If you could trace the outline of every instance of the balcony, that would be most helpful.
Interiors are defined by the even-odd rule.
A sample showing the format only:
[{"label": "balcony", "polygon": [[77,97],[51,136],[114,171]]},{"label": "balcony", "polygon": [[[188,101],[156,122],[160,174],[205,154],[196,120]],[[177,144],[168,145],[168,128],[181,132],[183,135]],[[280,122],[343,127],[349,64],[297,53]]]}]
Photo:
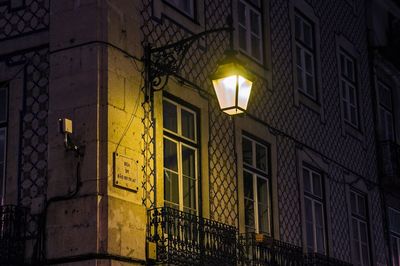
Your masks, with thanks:
[{"label": "balcony", "polygon": [[383,185],[387,188],[394,189],[400,189],[400,146],[392,141],[382,141],[379,146],[380,156],[380,162],[382,174],[382,181]]},{"label": "balcony", "polygon": [[0,265],[22,265],[24,260],[25,242],[25,229],[26,213],[25,209],[17,206],[9,205],[0,206]]},{"label": "balcony", "polygon": [[263,238],[253,233],[239,234],[239,256],[238,265],[266,266],[350,266],[353,265],[321,254],[315,253],[303,254],[302,248],[291,244],[265,237]]},{"label": "balcony", "polygon": [[253,233],[246,233],[244,234],[240,234],[238,239],[239,245],[239,265],[247,265],[260,266],[264,265],[285,266],[298,266],[303,265],[303,255],[302,248],[276,240],[272,239],[273,238],[258,239],[257,235]]},{"label": "balcony", "polygon": [[148,241],[155,244],[156,252],[156,262],[177,265],[236,265],[236,239],[237,231],[235,227],[230,226],[214,221],[197,216],[193,214],[187,213],[171,208],[164,207],[153,209],[148,211]]}]

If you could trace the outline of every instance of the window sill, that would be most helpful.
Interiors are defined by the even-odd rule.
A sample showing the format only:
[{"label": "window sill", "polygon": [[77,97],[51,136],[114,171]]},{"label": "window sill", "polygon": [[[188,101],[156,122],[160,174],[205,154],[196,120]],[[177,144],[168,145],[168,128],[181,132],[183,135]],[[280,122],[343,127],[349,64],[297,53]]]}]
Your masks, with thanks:
[{"label": "window sill", "polygon": [[298,98],[298,102],[297,105],[302,104],[303,106],[320,115],[321,121],[321,122],[325,122],[325,119],[323,109],[321,103],[317,102],[309,97],[305,95],[299,91],[297,91]]},{"label": "window sill", "polygon": [[351,125],[346,122],[344,122],[344,130],[346,134],[362,142],[364,142],[364,136],[362,132],[358,129]]},{"label": "window sill", "polygon": [[271,80],[271,72],[266,65],[267,64],[260,63],[260,62],[241,51],[240,50],[236,57],[245,65],[246,69],[247,69],[258,77],[262,78],[263,79]]},{"label": "window sill", "polygon": [[194,8],[195,12],[194,17],[189,16],[191,15],[186,14],[165,1],[153,1],[153,19],[154,19],[161,23],[163,18],[166,17],[172,20],[178,24],[191,33],[196,34],[204,31],[204,27],[205,23],[204,18],[204,0],[194,2],[197,6]]}]

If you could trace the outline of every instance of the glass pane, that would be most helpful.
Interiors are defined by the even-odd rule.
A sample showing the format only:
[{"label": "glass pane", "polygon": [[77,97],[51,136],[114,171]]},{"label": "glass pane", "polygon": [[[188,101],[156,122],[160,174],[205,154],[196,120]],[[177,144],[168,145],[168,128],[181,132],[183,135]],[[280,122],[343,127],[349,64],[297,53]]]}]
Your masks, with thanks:
[{"label": "glass pane", "polygon": [[245,200],[245,225],[251,228],[253,228],[255,227],[254,212],[254,203],[252,200],[246,199]]},{"label": "glass pane", "polygon": [[306,85],[308,96],[309,94],[312,98],[313,97],[315,96],[314,89],[314,81],[313,77],[307,74],[306,77]]},{"label": "glass pane", "polygon": [[359,241],[359,235],[358,226],[358,222],[357,220],[353,218],[352,221],[353,237],[353,239]]},{"label": "glass pane", "polygon": [[253,165],[253,158],[252,143],[253,142],[246,138],[243,138],[242,141],[242,146],[243,158],[243,162],[250,165]]},{"label": "glass pane", "polygon": [[305,212],[306,218],[305,216],[306,221],[313,223],[313,216],[312,205],[312,201],[310,199],[306,198],[305,199]]},{"label": "glass pane", "polygon": [[366,217],[366,211],[365,198],[362,196],[358,195],[357,197],[358,201],[358,211],[359,215],[364,216],[362,217]]},{"label": "glass pane", "polygon": [[319,227],[323,228],[324,224],[323,221],[323,208],[321,203],[315,202],[314,207],[315,205],[315,223],[317,227]]},{"label": "glass pane", "polygon": [[311,193],[312,193],[310,177],[310,172],[307,168],[303,168],[303,173],[304,187],[304,191]]},{"label": "glass pane", "polygon": [[303,82],[303,72],[301,68],[297,67],[297,75],[298,89],[302,91],[304,91]]},{"label": "glass pane", "polygon": [[196,178],[195,173],[195,150],[191,148],[184,146],[182,146],[182,169],[183,175],[188,177],[195,178]]},{"label": "glass pane", "polygon": [[262,178],[257,178],[257,186],[258,202],[259,228],[260,232],[262,232],[269,233],[269,229],[268,222],[269,219],[268,214],[268,193],[269,195],[268,186],[268,181]]},{"label": "glass pane", "polygon": [[256,144],[256,168],[257,168],[263,171],[267,171],[267,152],[266,147],[262,146],[258,144]]},{"label": "glass pane", "polygon": [[259,59],[261,59],[260,48],[260,44],[261,42],[259,38],[252,35],[251,38],[251,54],[254,58]]},{"label": "glass pane", "polygon": [[299,18],[296,14],[295,19],[295,38],[297,39],[301,39],[301,21],[300,16]]},{"label": "glass pane", "polygon": [[246,8],[244,4],[240,1],[238,1],[238,22],[244,26],[246,25],[246,15],[245,17],[246,12]]},{"label": "glass pane", "polygon": [[303,63],[301,59],[302,55],[302,49],[298,46],[296,46],[296,60],[297,66],[300,66],[298,67],[304,68],[303,65]]},{"label": "glass pane", "polygon": [[195,0],[167,0],[167,2],[168,2],[180,10],[189,15],[193,17],[194,16],[193,7],[193,1]]},{"label": "glass pane", "polygon": [[244,171],[244,194],[245,198],[254,199],[253,188],[253,175],[251,173]]},{"label": "glass pane", "polygon": [[247,47],[246,34],[246,29],[240,26],[239,27],[239,47],[245,51],[247,51]]},{"label": "glass pane", "polygon": [[183,136],[188,138],[192,140],[195,140],[195,129],[196,131],[195,125],[196,121],[195,120],[195,115],[192,113],[183,109],[182,109],[181,113],[182,133]]},{"label": "glass pane", "polygon": [[361,265],[360,262],[361,264],[361,260],[360,249],[359,242],[357,240],[353,240],[353,247],[355,254],[355,258],[357,265]]},{"label": "glass pane", "polygon": [[308,47],[312,48],[313,46],[312,33],[312,29],[310,25],[306,23],[303,23],[304,38],[304,42]]},{"label": "glass pane", "polygon": [[5,122],[7,119],[7,93],[6,88],[0,88],[0,122]]},{"label": "glass pane", "polygon": [[311,54],[307,53],[304,54],[305,58],[305,61],[306,71],[312,75],[313,75],[313,59]]},{"label": "glass pane", "polygon": [[179,191],[178,174],[171,171],[165,169],[164,172],[164,199],[169,202],[172,203],[179,204]]},{"label": "glass pane", "polygon": [[322,198],[322,190],[321,177],[320,175],[316,173],[312,173],[313,185],[313,193],[314,195],[319,197]]},{"label": "glass pane", "polygon": [[163,103],[163,126],[164,128],[172,131],[177,133],[177,107],[173,104],[170,102],[164,100]]},{"label": "glass pane", "polygon": [[323,209],[322,204],[316,202],[314,206],[315,206],[315,217],[316,233],[317,247],[317,251],[323,253],[325,252],[325,247],[324,238],[325,240],[324,234],[325,236],[324,226]]},{"label": "glass pane", "polygon": [[188,208],[192,210],[196,210],[196,182],[194,179],[185,177],[183,179],[183,201],[184,207]]},{"label": "glass pane", "polygon": [[354,66],[352,60],[348,59],[346,60],[347,66],[347,72],[348,70],[347,77],[352,81],[356,80],[354,78]]},{"label": "glass pane", "polygon": [[341,75],[346,76],[345,72],[346,74],[344,59],[345,61],[344,56],[343,54],[340,54],[340,61],[341,71]]},{"label": "glass pane", "polygon": [[359,222],[360,228],[360,235],[361,239],[360,239],[363,244],[364,242],[364,244],[368,242],[368,238],[367,233],[368,235],[367,229],[367,225],[363,222]]},{"label": "glass pane", "polygon": [[400,234],[400,212],[396,211],[393,209],[389,208],[389,220],[390,230],[399,234]]},{"label": "glass pane", "polygon": [[313,219],[312,202],[310,199],[306,198],[304,199],[305,207],[305,213],[306,229],[307,247],[312,249],[310,250],[313,251],[314,251],[314,230]]},{"label": "glass pane", "polygon": [[306,234],[307,244],[307,248],[309,252],[314,252],[314,235],[313,226],[312,222],[306,222]]},{"label": "glass pane", "polygon": [[351,192],[350,197],[351,209],[352,213],[358,213],[357,208],[356,196],[354,192]]},{"label": "glass pane", "polygon": [[257,35],[258,36],[260,36],[260,26],[259,21],[260,17],[258,13],[257,13],[252,10],[250,10],[250,22],[251,32]]},{"label": "glass pane", "polygon": [[177,143],[174,142],[164,138],[164,168],[166,168],[172,170],[176,172],[178,171],[177,149]]}]

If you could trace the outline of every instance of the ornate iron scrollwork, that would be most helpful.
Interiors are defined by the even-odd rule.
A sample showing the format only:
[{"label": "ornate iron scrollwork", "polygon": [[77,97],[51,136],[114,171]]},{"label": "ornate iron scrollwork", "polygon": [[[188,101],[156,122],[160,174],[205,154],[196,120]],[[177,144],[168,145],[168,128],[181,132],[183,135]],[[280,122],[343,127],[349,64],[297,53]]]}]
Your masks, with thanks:
[{"label": "ornate iron scrollwork", "polygon": [[182,40],[168,45],[156,48],[152,48],[150,44],[145,44],[145,53],[144,57],[145,67],[145,83],[146,93],[145,98],[147,102],[152,97],[152,93],[155,91],[163,90],[168,82],[169,76],[172,75],[178,75],[182,65],[182,63],[187,53],[194,43],[207,35],[224,31],[233,32],[233,27],[224,27],[205,31]]}]

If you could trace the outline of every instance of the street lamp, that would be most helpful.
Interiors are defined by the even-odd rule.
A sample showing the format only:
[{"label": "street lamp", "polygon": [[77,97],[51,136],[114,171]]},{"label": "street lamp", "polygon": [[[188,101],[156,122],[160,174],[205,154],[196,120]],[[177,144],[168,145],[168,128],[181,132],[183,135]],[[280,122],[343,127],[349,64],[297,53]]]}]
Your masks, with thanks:
[{"label": "street lamp", "polygon": [[[163,90],[168,82],[169,76],[178,74],[186,54],[194,42],[209,34],[225,31],[231,32],[231,47],[232,45],[232,34],[233,30],[232,26],[205,31],[182,40],[168,45],[156,48],[152,48],[149,44],[145,44],[144,51],[145,79],[145,100],[148,101],[152,98],[155,91]],[[243,66],[235,56],[236,53],[230,50],[225,53],[225,57],[220,63],[215,72],[211,77],[213,85],[221,110],[230,115],[239,114],[245,112],[247,107],[254,78]]]},{"label": "street lamp", "polygon": [[234,115],[242,113],[246,111],[251,91],[254,78],[242,65],[235,55],[236,53],[232,51],[226,51],[226,56],[220,63],[216,71],[211,77],[213,85],[221,110],[229,115]]}]

